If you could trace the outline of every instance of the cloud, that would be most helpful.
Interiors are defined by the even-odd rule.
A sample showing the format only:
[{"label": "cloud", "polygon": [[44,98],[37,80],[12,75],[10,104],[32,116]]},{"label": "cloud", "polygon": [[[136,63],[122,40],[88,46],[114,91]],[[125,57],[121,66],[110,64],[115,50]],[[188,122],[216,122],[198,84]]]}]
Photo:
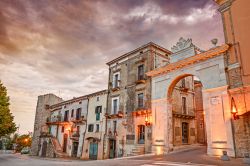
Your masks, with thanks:
[{"label": "cloud", "polygon": [[[223,34],[220,16],[213,1],[201,0],[186,0],[184,4],[182,0],[165,1],[167,0],[157,0],[153,1],[145,0],[138,1],[130,0],[101,0],[93,1],[71,0],[45,0],[41,1],[27,0],[15,0],[11,1],[3,0],[0,3],[0,78],[8,89],[11,100],[11,107],[15,117],[16,122],[21,124],[22,131],[33,130],[33,120],[37,96],[46,93],[54,93],[65,99],[90,93],[107,88],[108,76],[108,68],[106,62],[151,41],[155,42],[167,48],[171,48],[180,37],[192,38],[195,44],[203,49],[207,49],[211,46],[210,42],[211,38],[218,37],[220,42],[223,42]],[[20,112],[26,112],[30,118],[29,123],[23,124],[24,118]]]}]

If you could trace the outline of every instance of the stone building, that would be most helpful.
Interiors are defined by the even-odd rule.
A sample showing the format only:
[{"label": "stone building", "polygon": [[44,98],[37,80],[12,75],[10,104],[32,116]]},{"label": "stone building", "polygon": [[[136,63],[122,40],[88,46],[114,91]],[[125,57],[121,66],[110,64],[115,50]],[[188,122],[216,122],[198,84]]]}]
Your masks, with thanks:
[{"label": "stone building", "polygon": [[41,137],[40,135],[41,144],[41,148],[39,152],[39,156],[48,157],[63,157],[67,156],[74,157],[82,157],[82,150],[86,128],[87,115],[88,109],[88,96],[82,96],[80,97],[74,98],[70,100],[65,101],[49,106],[50,115],[47,119],[46,123],[47,125],[43,127]]},{"label": "stone building", "polygon": [[[151,141],[152,137],[151,118],[151,80],[145,76],[145,73],[152,70],[165,65],[169,63],[169,59],[170,51],[154,43],[150,42],[107,63],[109,67],[109,84],[108,91],[109,89],[107,112],[107,131],[105,148],[106,152],[105,158],[111,158],[146,153],[151,151]],[[146,119],[147,123],[144,123]]]},{"label": "stone building", "polygon": [[221,13],[225,38],[225,42],[230,45],[230,47],[225,57],[225,64],[227,79],[229,85],[228,89],[231,99],[231,104],[232,118],[234,134],[234,144],[236,151],[236,156],[240,157],[249,156],[250,154],[250,88],[250,64],[249,66],[250,58],[250,49],[249,44],[250,30],[250,11],[249,13],[250,5],[249,0],[215,0],[219,7],[218,9]]},{"label": "stone building", "polygon": [[172,95],[173,105],[172,104],[173,122],[173,146],[177,146],[185,144],[192,144],[196,143],[196,133],[197,133],[196,129],[195,112],[194,85],[194,81],[193,76],[189,76],[187,77],[182,79],[178,82],[174,88]]},{"label": "stone building", "polygon": [[87,126],[88,126],[86,131],[84,143],[83,152],[81,157],[84,159],[90,159],[94,160],[99,159],[97,160],[103,159],[104,155],[103,147],[104,141],[104,137],[106,126],[106,120],[105,116],[107,103],[107,90],[104,90],[88,95],[89,102],[88,103],[88,107]]},{"label": "stone building", "polygon": [[36,109],[35,119],[34,124],[34,128],[32,140],[31,151],[31,155],[38,155],[39,152],[41,147],[40,137],[42,132],[42,130],[46,125],[47,119],[50,115],[50,110],[48,109],[50,105],[52,105],[63,101],[62,99],[58,97],[53,94],[45,94],[47,95],[42,95],[38,96],[37,104]]}]

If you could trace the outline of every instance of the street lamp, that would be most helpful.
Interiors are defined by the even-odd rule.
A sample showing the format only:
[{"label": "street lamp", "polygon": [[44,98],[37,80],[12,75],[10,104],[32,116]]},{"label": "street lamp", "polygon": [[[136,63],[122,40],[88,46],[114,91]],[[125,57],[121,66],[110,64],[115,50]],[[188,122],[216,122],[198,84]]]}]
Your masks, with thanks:
[{"label": "street lamp", "polygon": [[239,119],[238,112],[235,102],[233,97],[232,96],[231,103],[231,113],[233,116],[234,121],[235,120]]}]

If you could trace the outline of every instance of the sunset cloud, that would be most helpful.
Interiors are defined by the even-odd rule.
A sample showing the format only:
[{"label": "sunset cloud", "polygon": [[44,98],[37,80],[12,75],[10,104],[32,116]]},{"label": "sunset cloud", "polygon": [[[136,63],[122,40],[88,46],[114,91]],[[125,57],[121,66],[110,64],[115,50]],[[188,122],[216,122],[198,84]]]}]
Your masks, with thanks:
[{"label": "sunset cloud", "polygon": [[0,3],[0,78],[8,89],[11,100],[11,109],[15,116],[15,121],[21,125],[20,132],[32,131],[37,96],[46,93],[53,93],[67,99],[107,88],[108,67],[106,66],[106,62],[151,41],[169,49],[175,44],[180,37],[192,38],[195,44],[203,49],[207,49],[211,47],[210,40],[217,37],[222,44],[223,40],[223,34],[220,16],[213,1],[201,0],[186,0],[184,4],[182,0],[157,0],[153,1],[145,0],[136,1],[132,0],[88,0],[84,1],[80,0],[43,0],[39,1],[29,0],[2,0]]}]

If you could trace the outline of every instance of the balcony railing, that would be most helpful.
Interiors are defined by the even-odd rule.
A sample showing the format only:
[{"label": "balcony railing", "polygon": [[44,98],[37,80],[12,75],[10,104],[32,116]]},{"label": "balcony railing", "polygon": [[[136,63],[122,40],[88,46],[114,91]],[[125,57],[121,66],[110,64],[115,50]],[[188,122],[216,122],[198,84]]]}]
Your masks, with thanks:
[{"label": "balcony railing", "polygon": [[122,118],[124,115],[123,111],[118,111],[117,113],[113,114],[106,114],[105,116],[109,119],[118,118]]},{"label": "balcony railing", "polygon": [[180,117],[178,116],[188,117],[190,118],[195,116],[195,107],[185,106],[187,107],[185,107],[180,104],[173,104],[172,107],[173,115],[177,116]]}]

